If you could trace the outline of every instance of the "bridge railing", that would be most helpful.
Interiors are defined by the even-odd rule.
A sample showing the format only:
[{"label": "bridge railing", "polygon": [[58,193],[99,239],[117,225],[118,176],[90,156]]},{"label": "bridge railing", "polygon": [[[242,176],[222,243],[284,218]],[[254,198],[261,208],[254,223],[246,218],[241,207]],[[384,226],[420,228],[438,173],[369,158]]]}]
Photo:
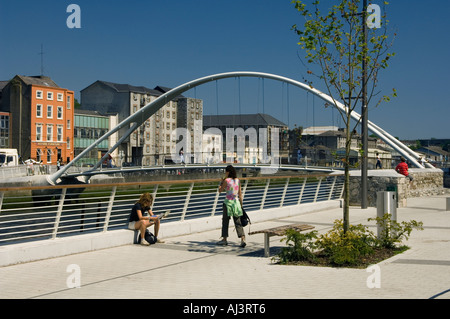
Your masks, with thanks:
[{"label": "bridge railing", "polygon": [[[218,215],[222,213],[222,204],[225,193],[218,193],[219,179],[203,179],[197,180],[160,181],[102,184],[90,184],[36,187],[18,187],[0,188],[0,245],[4,245],[28,241],[52,239],[66,236],[97,232],[104,232],[127,227],[131,207],[143,192],[150,192],[154,198],[152,210],[157,214],[171,209],[171,215],[162,221],[164,223]],[[343,187],[343,175],[334,175],[315,174],[300,176],[274,176],[241,178],[245,210],[250,211],[337,199],[341,198]]]}]

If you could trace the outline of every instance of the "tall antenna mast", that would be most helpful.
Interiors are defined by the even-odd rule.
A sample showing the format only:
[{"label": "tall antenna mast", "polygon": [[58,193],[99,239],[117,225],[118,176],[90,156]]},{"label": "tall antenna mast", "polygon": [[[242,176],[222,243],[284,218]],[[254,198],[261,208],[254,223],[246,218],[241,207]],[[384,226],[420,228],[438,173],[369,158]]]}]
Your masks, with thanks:
[{"label": "tall antenna mast", "polygon": [[39,54],[40,56],[41,54],[41,76],[45,75],[44,74],[44,61],[43,59],[44,55],[43,48],[43,44],[41,44],[41,50]]}]

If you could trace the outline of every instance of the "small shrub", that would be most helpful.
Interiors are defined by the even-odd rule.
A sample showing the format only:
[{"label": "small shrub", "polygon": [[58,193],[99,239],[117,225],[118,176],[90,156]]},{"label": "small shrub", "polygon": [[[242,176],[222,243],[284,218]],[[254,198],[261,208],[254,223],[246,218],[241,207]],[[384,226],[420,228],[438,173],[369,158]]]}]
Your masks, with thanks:
[{"label": "small shrub", "polygon": [[321,253],[328,257],[330,263],[336,265],[345,265],[343,264],[353,265],[358,263],[362,257],[371,254],[374,250],[374,244],[376,240],[374,234],[368,230],[364,225],[350,225],[348,230],[344,234],[343,224],[342,220],[336,220],[332,229],[328,232],[318,237],[317,244],[318,248],[322,250]]},{"label": "small shrub", "polygon": [[383,231],[378,238],[373,232],[369,231],[367,226],[361,225],[350,225],[348,230],[344,234],[343,224],[343,220],[336,220],[332,229],[325,234],[319,235],[317,231],[305,233],[301,233],[294,230],[287,230],[286,237],[280,241],[286,241],[288,247],[283,247],[277,258],[280,264],[301,263],[306,264],[336,266],[355,266],[359,267],[367,262],[372,263],[376,263],[397,253],[402,252],[408,247],[404,246],[399,247],[403,240],[407,240],[413,229],[423,230],[423,223],[415,221],[397,223],[396,221],[392,221],[390,215],[386,214],[381,218],[369,218],[368,221],[376,221],[379,226],[383,227]]},{"label": "small shrub", "polygon": [[284,238],[280,241],[286,241],[287,247],[283,247],[278,255],[279,262],[282,264],[286,264],[291,262],[306,261],[314,261],[316,257],[313,251],[316,249],[316,245],[314,241],[317,237],[317,231],[313,231],[305,233],[301,233],[292,229],[288,229],[286,233],[286,238]]},{"label": "small shrub", "polygon": [[367,219],[370,221],[376,221],[377,226],[381,227],[382,231],[377,239],[377,245],[380,247],[387,248],[391,249],[396,248],[401,244],[403,240],[408,240],[413,229],[423,230],[423,223],[412,220],[408,222],[404,221],[400,223],[392,220],[390,214],[386,214],[382,217],[372,218]]}]

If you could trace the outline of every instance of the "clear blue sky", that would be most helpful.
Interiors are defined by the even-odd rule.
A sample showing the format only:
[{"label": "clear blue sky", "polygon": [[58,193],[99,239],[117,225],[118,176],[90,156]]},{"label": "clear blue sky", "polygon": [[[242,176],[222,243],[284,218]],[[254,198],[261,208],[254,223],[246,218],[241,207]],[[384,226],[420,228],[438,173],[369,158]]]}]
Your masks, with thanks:
[{"label": "clear blue sky", "polygon": [[[44,74],[51,77],[59,86],[73,90],[78,98],[81,90],[97,80],[125,83],[152,88],[158,85],[172,87],[206,75],[231,71],[255,71],[266,72],[301,80],[307,71],[297,56],[302,56],[291,26],[302,21],[290,0],[147,0],[109,0],[72,1],[51,0],[32,1],[18,0],[10,1],[0,0],[0,22],[1,38],[0,61],[0,80],[7,80],[16,75],[39,75],[41,68],[41,43],[44,47]],[[392,51],[397,53],[387,70],[382,73],[380,86],[387,94],[394,86],[398,92],[398,98],[369,111],[369,119],[401,139],[430,138],[450,138],[450,101],[447,96],[450,82],[450,26],[448,22],[449,0],[392,1],[387,8],[391,27],[398,33]],[[218,97],[215,83],[189,91],[185,95],[204,99],[205,114],[231,114],[263,112],[273,115],[291,126],[342,125],[335,112],[323,108],[323,104],[299,89],[266,80],[263,95],[262,84],[258,79],[231,79],[217,83]],[[67,6],[73,2],[81,7],[81,29],[70,29],[66,26]]]}]

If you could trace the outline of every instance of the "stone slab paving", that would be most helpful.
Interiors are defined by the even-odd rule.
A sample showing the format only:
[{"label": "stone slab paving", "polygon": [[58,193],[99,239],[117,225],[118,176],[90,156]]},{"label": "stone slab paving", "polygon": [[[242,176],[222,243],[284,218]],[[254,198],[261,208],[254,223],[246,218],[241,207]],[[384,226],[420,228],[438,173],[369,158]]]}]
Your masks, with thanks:
[{"label": "stone slab paving", "polygon": [[[408,199],[408,207],[398,209],[398,220],[413,220],[424,222],[424,231],[414,231],[407,244],[412,249],[378,264],[379,288],[368,288],[374,272],[361,269],[296,266],[275,265],[270,258],[263,258],[263,234],[247,236],[247,247],[241,249],[233,225],[230,230],[229,246],[223,247],[216,246],[221,230],[210,231],[165,239],[166,243],[149,246],[130,245],[10,266],[0,268],[0,299],[31,298],[43,299],[138,298],[181,299],[323,299],[336,298],[377,299],[404,298],[409,299],[450,298],[450,212],[445,210],[445,196]],[[250,225],[252,231],[292,223],[303,223],[314,225],[318,231],[325,232],[331,228],[334,220],[342,218],[342,209],[333,209],[327,211],[312,213]],[[352,224],[367,223],[367,218],[376,216],[376,208],[361,209],[352,207],[350,214]],[[281,237],[271,237],[271,246],[273,251],[285,244],[280,242]],[[80,288],[71,288],[77,283],[76,278],[80,279]]]}]

